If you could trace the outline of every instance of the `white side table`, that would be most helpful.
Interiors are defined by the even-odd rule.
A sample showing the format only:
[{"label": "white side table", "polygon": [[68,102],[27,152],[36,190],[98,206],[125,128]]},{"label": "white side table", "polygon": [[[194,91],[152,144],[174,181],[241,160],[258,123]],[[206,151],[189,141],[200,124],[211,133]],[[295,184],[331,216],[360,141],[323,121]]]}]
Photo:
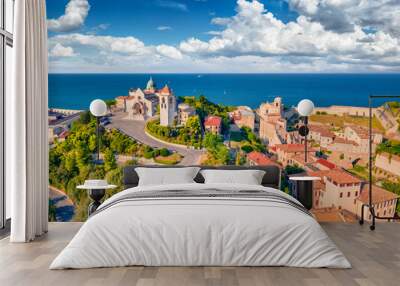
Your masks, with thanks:
[{"label": "white side table", "polygon": [[89,216],[96,211],[99,206],[101,205],[101,201],[103,198],[107,189],[112,189],[117,187],[116,185],[112,185],[108,184],[105,180],[86,180],[84,185],[81,185],[77,186],[77,189],[83,189],[88,190],[88,194],[92,201],[88,207],[88,214]]}]

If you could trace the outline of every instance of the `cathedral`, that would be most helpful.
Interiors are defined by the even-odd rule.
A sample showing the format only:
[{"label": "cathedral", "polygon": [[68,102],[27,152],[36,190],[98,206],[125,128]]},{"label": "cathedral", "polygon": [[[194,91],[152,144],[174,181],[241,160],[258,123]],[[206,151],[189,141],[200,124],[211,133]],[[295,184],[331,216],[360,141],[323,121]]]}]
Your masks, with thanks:
[{"label": "cathedral", "polygon": [[159,107],[160,119],[160,126],[173,126],[176,113],[176,98],[171,89],[166,84],[162,89],[158,89],[152,78],[150,78],[145,89],[138,88],[129,90],[129,96],[120,96],[116,98],[118,107],[127,113],[127,119],[136,120],[146,120],[155,116],[157,112],[157,107]]}]

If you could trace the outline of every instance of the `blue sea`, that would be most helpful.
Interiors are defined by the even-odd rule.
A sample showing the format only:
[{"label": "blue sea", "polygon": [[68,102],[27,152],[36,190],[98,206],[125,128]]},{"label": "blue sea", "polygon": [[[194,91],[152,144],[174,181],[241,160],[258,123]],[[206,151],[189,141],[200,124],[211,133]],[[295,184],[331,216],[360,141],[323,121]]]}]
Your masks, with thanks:
[{"label": "blue sea", "polygon": [[[368,95],[372,94],[379,95],[400,95],[400,74],[49,74],[49,107],[72,109],[87,109],[91,101],[96,98],[111,99],[121,95],[127,95],[130,88],[144,87],[151,75],[159,88],[168,83],[177,96],[195,96],[204,95],[213,102],[228,105],[247,105],[253,108],[257,107],[263,102],[272,100],[277,96],[281,96],[286,106],[296,105],[302,99],[307,98],[312,100],[316,106],[344,105],[363,106],[368,106]],[[375,101],[376,106],[383,102]]]}]

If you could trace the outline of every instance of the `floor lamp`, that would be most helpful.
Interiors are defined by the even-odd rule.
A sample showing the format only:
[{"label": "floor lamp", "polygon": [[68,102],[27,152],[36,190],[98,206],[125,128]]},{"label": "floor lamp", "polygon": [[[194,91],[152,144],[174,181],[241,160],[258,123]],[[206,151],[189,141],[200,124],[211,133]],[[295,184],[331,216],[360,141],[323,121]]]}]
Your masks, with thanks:
[{"label": "floor lamp", "polygon": [[308,148],[307,143],[308,145],[307,138],[308,133],[309,135],[308,120],[308,116],[312,113],[314,109],[314,105],[312,101],[307,99],[303,99],[298,103],[297,110],[299,114],[303,117],[303,121],[304,125],[300,127],[298,131],[300,135],[304,137],[305,145],[304,143],[305,149],[305,155],[304,159],[306,164],[308,159],[307,153],[308,153],[307,147]]},{"label": "floor lamp", "polygon": [[372,182],[373,184],[372,175],[373,154],[372,149],[373,142],[372,129],[372,121],[373,117],[372,106],[373,99],[396,99],[394,98],[400,99],[400,96],[392,95],[370,95],[369,98],[369,190],[368,188],[369,194],[369,200],[368,204],[363,204],[361,210],[361,217],[359,221],[361,225],[364,223],[364,208],[367,207],[370,212],[372,220],[370,227],[371,230],[375,230],[375,219],[379,219],[395,220],[399,218],[391,217],[384,217],[375,215],[375,210],[374,206],[372,202]]},{"label": "floor lamp", "polygon": [[105,102],[100,99],[96,99],[91,102],[90,107],[90,111],[92,115],[96,117],[96,127],[97,147],[97,157],[96,164],[100,163],[100,128],[99,130],[100,117],[106,115],[107,111],[107,106]]}]

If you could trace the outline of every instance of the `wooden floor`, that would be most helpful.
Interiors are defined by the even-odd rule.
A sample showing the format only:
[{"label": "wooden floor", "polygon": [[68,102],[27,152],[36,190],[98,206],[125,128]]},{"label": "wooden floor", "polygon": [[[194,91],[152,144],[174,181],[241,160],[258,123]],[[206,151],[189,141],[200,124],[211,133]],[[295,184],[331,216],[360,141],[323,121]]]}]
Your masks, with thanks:
[{"label": "wooden floor", "polygon": [[370,232],[367,225],[337,223],[323,224],[325,230],[352,263],[353,268],[348,270],[326,269],[306,269],[282,267],[136,267],[78,270],[48,270],[48,266],[81,226],[81,223],[51,223],[48,235],[32,243],[26,244],[10,244],[7,238],[0,241],[0,286],[6,286],[29,285],[27,286],[46,285],[60,286],[65,285],[71,286],[80,285],[133,285],[142,286],[165,285],[169,286],[190,285],[224,285],[228,286],[243,285],[255,286],[268,285],[380,285],[385,286],[400,285],[400,224],[394,223],[388,223],[378,224],[376,232]]}]

